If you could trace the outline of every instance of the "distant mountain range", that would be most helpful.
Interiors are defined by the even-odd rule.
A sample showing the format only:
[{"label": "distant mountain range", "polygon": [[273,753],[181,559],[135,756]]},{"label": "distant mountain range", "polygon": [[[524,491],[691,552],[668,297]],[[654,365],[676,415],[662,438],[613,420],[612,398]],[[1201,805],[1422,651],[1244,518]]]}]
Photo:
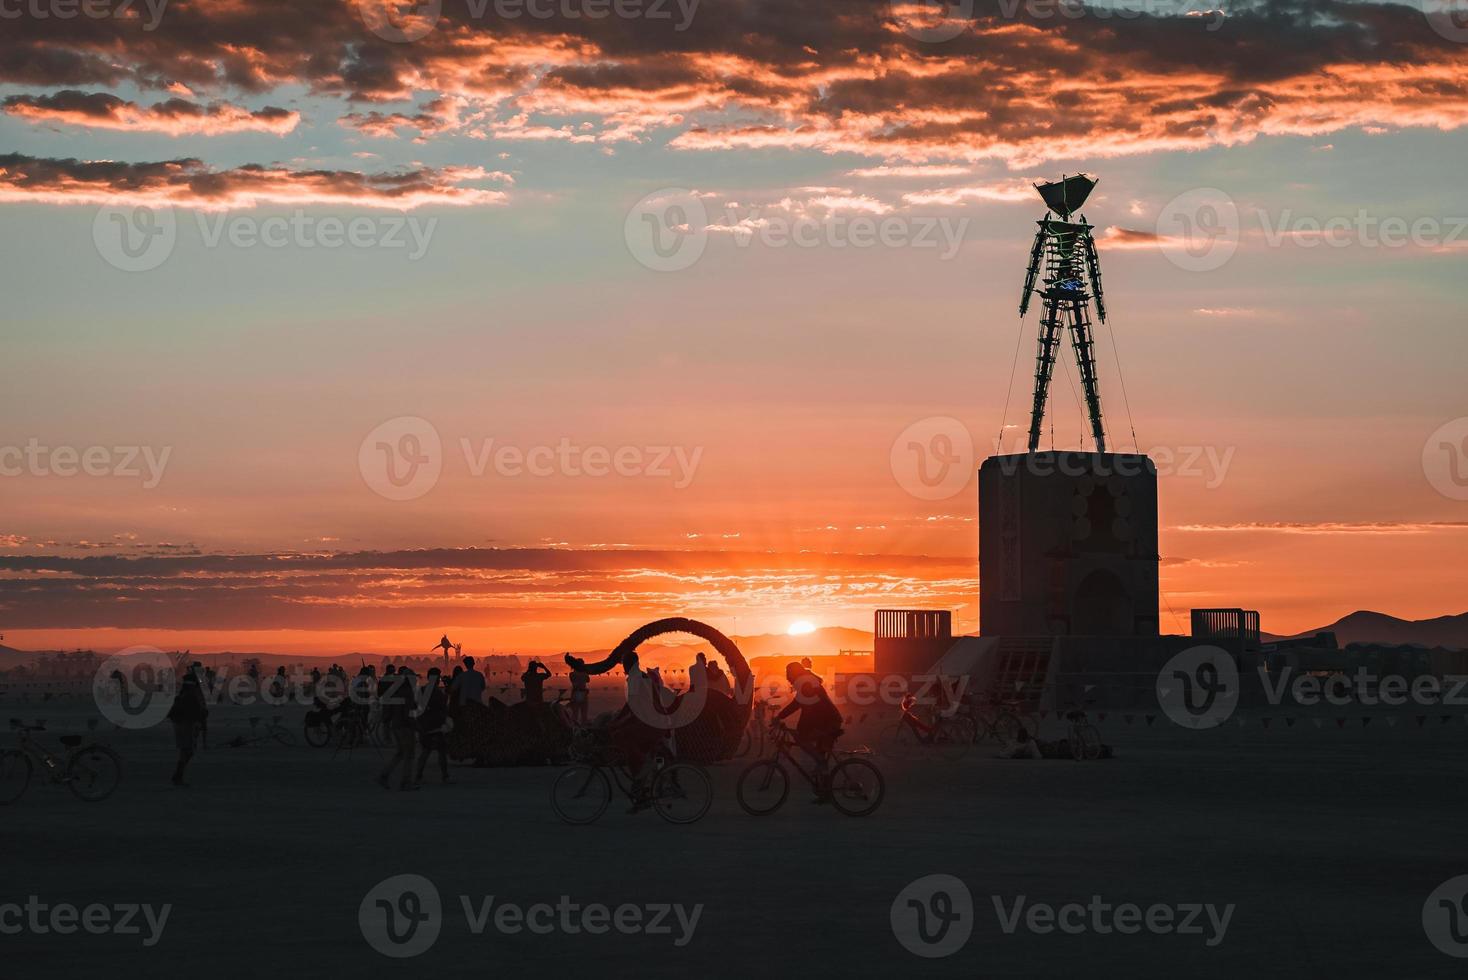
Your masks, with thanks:
[{"label": "distant mountain range", "polygon": [[[1406,644],[1468,650],[1468,612],[1420,620],[1406,620],[1377,612],[1359,610],[1328,625],[1294,635],[1304,638],[1323,631],[1333,631],[1342,645],[1353,643]],[[842,627],[825,627],[804,635],[769,634],[731,637],[748,660],[761,659],[760,670],[775,673],[782,662],[805,657],[833,659],[839,651],[871,651],[874,637],[869,631]],[[698,651],[713,652],[709,644],[697,641],[662,645],[656,643],[644,648],[644,661],[646,666],[687,667]],[[258,657],[266,668],[306,661],[339,662],[349,666],[358,662],[359,654],[314,657],[302,655],[243,652],[202,657],[207,660],[219,656],[238,662],[250,657]],[[0,644],[0,671],[33,661],[38,652],[17,650]],[[541,659],[557,670],[561,665],[560,655],[520,655],[518,660]],[[824,670],[853,669],[860,658],[846,658],[824,665]],[[607,649],[574,652],[586,660],[602,659],[611,651]],[[369,663],[383,659],[381,655],[359,655]],[[1265,633],[1266,640],[1291,638]]]},{"label": "distant mountain range", "polygon": [[1323,630],[1334,632],[1339,643],[1414,644],[1429,647],[1443,647],[1453,649],[1468,649],[1468,612],[1420,620],[1407,620],[1372,611],[1358,610],[1326,626],[1296,634],[1305,638]]}]

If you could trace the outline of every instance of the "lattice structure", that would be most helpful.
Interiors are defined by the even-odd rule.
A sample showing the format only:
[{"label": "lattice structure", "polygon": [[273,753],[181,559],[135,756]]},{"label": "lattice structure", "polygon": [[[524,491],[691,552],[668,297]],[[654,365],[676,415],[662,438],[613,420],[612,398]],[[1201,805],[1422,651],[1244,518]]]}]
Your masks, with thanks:
[{"label": "lattice structure", "polygon": [[1033,246],[1019,309],[1021,318],[1027,313],[1033,295],[1038,294],[1043,301],[1038,341],[1028,451],[1038,451],[1046,402],[1062,332],[1068,332],[1080,376],[1085,404],[1097,452],[1106,452],[1106,439],[1096,369],[1090,306],[1094,299],[1097,318],[1104,323],[1106,318],[1099,266],[1091,227],[1082,214],[1077,222],[1070,220],[1095,185],[1096,180],[1082,173],[1036,187],[1049,210],[1037,223],[1039,227]]}]

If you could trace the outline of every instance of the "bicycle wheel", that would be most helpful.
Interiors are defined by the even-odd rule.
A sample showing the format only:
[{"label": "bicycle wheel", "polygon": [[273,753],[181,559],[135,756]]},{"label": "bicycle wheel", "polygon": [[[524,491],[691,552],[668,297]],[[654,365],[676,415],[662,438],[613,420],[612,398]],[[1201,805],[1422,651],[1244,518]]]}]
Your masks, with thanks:
[{"label": "bicycle wheel", "polygon": [[831,803],[841,812],[850,816],[861,817],[869,815],[879,807],[885,795],[885,781],[878,768],[868,760],[859,758],[847,758],[838,763],[830,772]]},{"label": "bicycle wheel", "polygon": [[971,717],[961,715],[957,715],[945,720],[944,725],[944,740],[948,743],[963,746],[972,746],[978,739],[975,723]]},{"label": "bicycle wheel", "polygon": [[556,813],[564,822],[574,825],[590,824],[600,818],[609,806],[612,798],[612,788],[609,780],[603,769],[583,764],[577,764],[563,770],[552,784],[551,801]]},{"label": "bicycle wheel", "polygon": [[17,801],[24,795],[31,777],[33,766],[28,756],[17,750],[0,750],[0,805],[8,805]]},{"label": "bicycle wheel", "polygon": [[652,784],[652,802],[655,809],[666,821],[676,824],[691,824],[702,818],[711,807],[713,792],[710,778],[702,767],[688,763],[675,763],[657,772]]},{"label": "bicycle wheel", "polygon": [[1004,743],[1012,743],[1016,740],[1022,724],[1017,715],[1008,710],[1002,710],[996,716],[991,727],[992,734]]},{"label": "bicycle wheel", "polygon": [[307,714],[304,725],[304,737],[308,745],[319,748],[324,747],[330,743],[332,735],[332,726],[330,721],[326,716],[313,713]]},{"label": "bicycle wheel", "polygon": [[1071,747],[1074,758],[1081,761],[1092,761],[1100,757],[1102,744],[1099,730],[1093,725],[1084,722],[1075,726],[1072,732]]},{"label": "bicycle wheel", "polygon": [[790,783],[787,771],[777,760],[764,760],[750,765],[740,775],[737,786],[737,799],[742,809],[754,816],[768,815],[780,808],[788,797]]},{"label": "bicycle wheel", "polygon": [[122,773],[122,760],[115,751],[103,745],[90,745],[79,748],[70,755],[65,772],[65,780],[70,790],[80,799],[90,802],[97,802],[110,796],[119,785]]}]

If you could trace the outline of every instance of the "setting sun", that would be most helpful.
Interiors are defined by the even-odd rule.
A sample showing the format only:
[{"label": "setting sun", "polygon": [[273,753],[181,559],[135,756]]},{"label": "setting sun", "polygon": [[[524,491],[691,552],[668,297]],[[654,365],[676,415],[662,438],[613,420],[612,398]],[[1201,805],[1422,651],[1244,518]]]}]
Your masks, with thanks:
[{"label": "setting sun", "polygon": [[790,625],[787,631],[788,635],[795,636],[813,633],[816,629],[815,625],[808,621],[801,620],[795,622]]}]

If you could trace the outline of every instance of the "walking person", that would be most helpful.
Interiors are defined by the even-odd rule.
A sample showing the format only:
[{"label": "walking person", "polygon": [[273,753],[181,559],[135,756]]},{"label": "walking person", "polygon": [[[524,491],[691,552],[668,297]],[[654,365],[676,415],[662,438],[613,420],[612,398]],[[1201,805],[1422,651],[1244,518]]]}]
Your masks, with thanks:
[{"label": "walking person", "polygon": [[173,725],[178,756],[172,779],[174,787],[186,788],[190,785],[185,780],[185,771],[194,754],[196,741],[208,715],[208,710],[198,673],[195,668],[190,668],[185,674],[167,716]]},{"label": "walking person", "polygon": [[405,666],[395,673],[389,671],[379,688],[379,700],[381,704],[381,721],[391,736],[395,752],[376,781],[386,790],[390,790],[393,772],[400,766],[402,770],[399,789],[405,791],[418,788],[411,782],[415,748],[414,710],[414,679],[411,669]]},{"label": "walking person", "polygon": [[441,680],[441,670],[435,666],[427,672],[427,686],[416,725],[421,746],[415,781],[418,785],[422,784],[425,771],[431,755],[437,752],[442,783],[448,784],[453,782],[449,774],[446,733],[452,724],[448,715],[448,699]]}]

